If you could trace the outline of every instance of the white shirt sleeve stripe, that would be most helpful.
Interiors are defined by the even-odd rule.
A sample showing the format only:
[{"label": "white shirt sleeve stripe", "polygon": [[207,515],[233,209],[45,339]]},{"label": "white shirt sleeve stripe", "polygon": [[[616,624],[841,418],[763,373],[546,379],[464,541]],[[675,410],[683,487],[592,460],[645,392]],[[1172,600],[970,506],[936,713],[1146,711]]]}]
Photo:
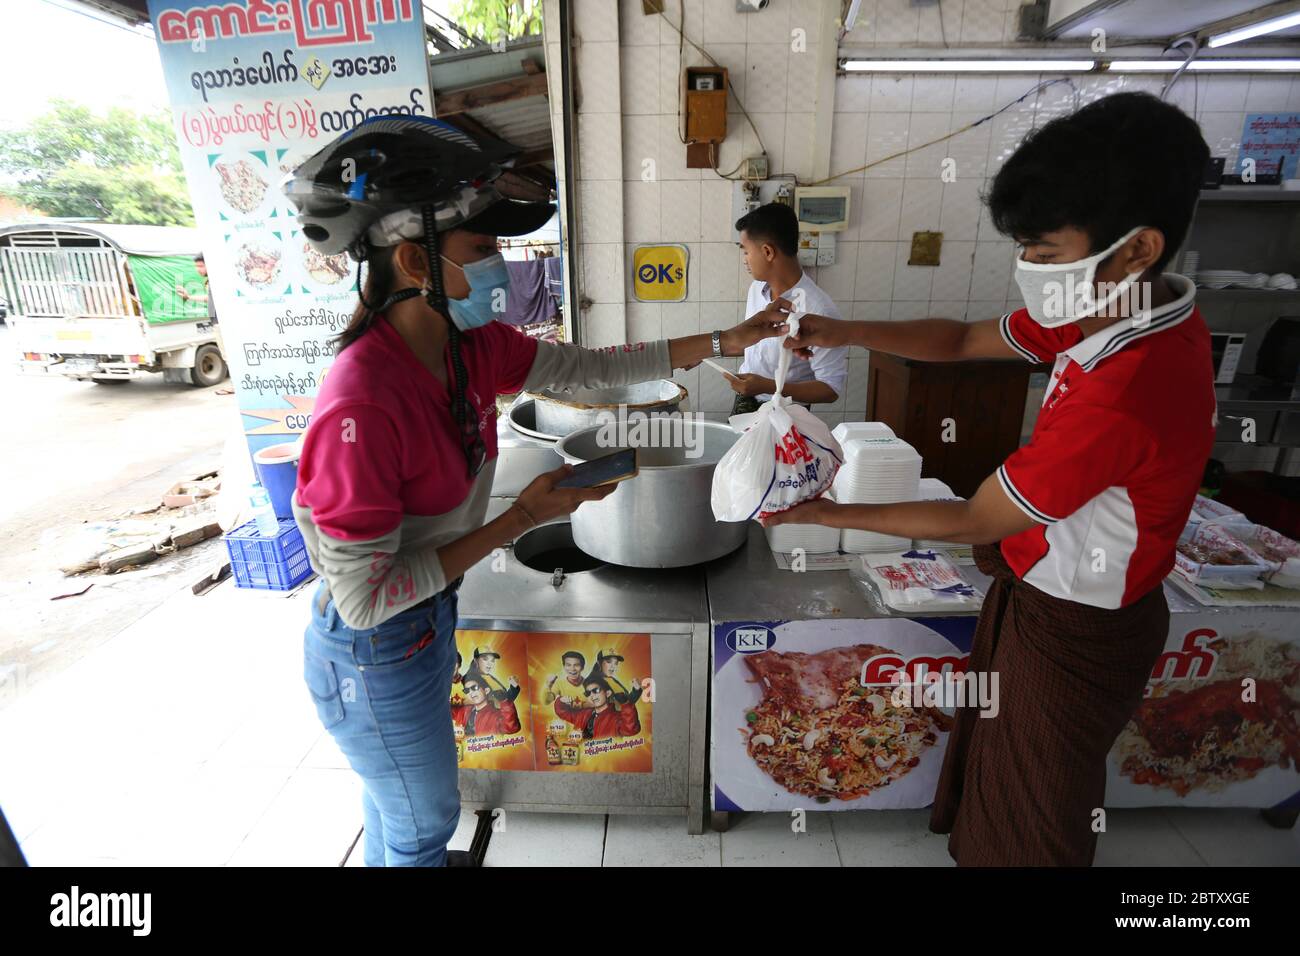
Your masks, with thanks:
[{"label": "white shirt sleeve stripe", "polygon": [[1014,338],[1011,332],[1009,321],[1011,313],[1002,316],[999,322],[999,329],[1002,337],[1008,346],[1031,362],[1038,363],[1042,360],[1032,352],[1020,345]]},{"label": "white shirt sleeve stripe", "polygon": [[1004,466],[999,466],[996,473],[1005,493],[1027,516],[1040,523],[1047,524],[1056,523],[1059,519],[1045,514],[1037,509],[1017,490],[1007,474]]}]

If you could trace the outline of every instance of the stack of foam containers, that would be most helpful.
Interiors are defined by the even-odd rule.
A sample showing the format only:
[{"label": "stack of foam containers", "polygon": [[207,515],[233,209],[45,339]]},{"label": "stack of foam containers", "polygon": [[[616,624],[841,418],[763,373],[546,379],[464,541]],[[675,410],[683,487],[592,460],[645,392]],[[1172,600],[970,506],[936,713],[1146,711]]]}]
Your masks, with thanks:
[{"label": "stack of foam containers", "polygon": [[[895,437],[890,429],[882,423],[843,423],[832,432],[844,449],[844,463],[836,477],[833,487],[836,501],[843,504],[878,504],[918,500],[922,458],[910,444]],[[908,550],[912,544],[909,538],[866,531],[845,529],[840,534],[840,549],[846,552],[859,553]]]}]

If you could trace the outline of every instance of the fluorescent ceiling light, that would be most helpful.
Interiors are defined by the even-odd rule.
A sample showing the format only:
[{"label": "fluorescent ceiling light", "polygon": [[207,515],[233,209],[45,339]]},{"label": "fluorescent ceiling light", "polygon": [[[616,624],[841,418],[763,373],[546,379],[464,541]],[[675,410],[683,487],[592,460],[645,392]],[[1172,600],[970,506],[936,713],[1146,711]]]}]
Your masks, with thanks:
[{"label": "fluorescent ceiling light", "polygon": [[948,60],[938,59],[916,60],[876,59],[850,59],[843,62],[843,69],[852,72],[990,72],[994,73],[1013,72],[1088,72],[1096,66],[1095,60],[1048,59],[1044,60]]},{"label": "fluorescent ceiling light", "polygon": [[1208,47],[1215,48],[1275,32],[1294,26],[1300,25],[1300,10],[1291,13],[1267,19],[1219,34],[1211,36],[1208,42]]},{"label": "fluorescent ceiling light", "polygon": [[[1253,59],[1237,58],[1220,58],[1216,59],[1195,59],[1188,66],[1188,70],[1199,72],[1227,71],[1254,72],[1271,71],[1300,72],[1300,59],[1292,58]],[[1186,61],[1164,59],[1146,60],[1111,60],[1108,69],[1112,72],[1176,72]]]}]

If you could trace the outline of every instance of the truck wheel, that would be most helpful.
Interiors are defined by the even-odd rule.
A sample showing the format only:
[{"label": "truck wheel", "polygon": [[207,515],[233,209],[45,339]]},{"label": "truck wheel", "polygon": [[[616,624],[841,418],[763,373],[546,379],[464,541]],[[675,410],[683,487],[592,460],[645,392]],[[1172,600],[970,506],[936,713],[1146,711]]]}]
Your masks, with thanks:
[{"label": "truck wheel", "polygon": [[214,385],[227,377],[227,366],[217,347],[211,344],[205,344],[196,351],[195,365],[191,371],[192,384],[198,387],[206,387]]}]

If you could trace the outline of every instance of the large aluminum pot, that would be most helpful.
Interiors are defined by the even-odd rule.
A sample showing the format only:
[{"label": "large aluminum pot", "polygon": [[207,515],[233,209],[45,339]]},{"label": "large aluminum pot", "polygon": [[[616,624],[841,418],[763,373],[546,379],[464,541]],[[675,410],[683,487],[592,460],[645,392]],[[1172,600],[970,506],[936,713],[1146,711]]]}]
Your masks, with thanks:
[{"label": "large aluminum pot", "polygon": [[534,399],[535,429],[542,433],[562,437],[598,424],[623,410],[630,421],[648,414],[664,414],[678,411],[688,395],[685,388],[670,380],[656,380],[632,385],[600,389],[580,389],[564,392],[547,389],[527,394]]},{"label": "large aluminum pot", "polygon": [[[671,447],[647,447],[636,439],[635,431],[625,436],[629,441],[625,447],[638,447],[639,474],[621,483],[613,494],[600,501],[583,503],[571,517],[573,539],[581,550],[608,563],[637,568],[681,567],[709,561],[734,551],[747,541],[748,522],[719,522],[713,517],[710,499],[715,465],[740,436],[726,424],[679,418],[659,420],[663,426],[673,421],[684,440]],[[601,442],[602,425],[570,434],[557,444],[557,451],[572,465],[613,453],[620,447]],[[689,448],[701,451],[697,458],[687,457]]]}]

